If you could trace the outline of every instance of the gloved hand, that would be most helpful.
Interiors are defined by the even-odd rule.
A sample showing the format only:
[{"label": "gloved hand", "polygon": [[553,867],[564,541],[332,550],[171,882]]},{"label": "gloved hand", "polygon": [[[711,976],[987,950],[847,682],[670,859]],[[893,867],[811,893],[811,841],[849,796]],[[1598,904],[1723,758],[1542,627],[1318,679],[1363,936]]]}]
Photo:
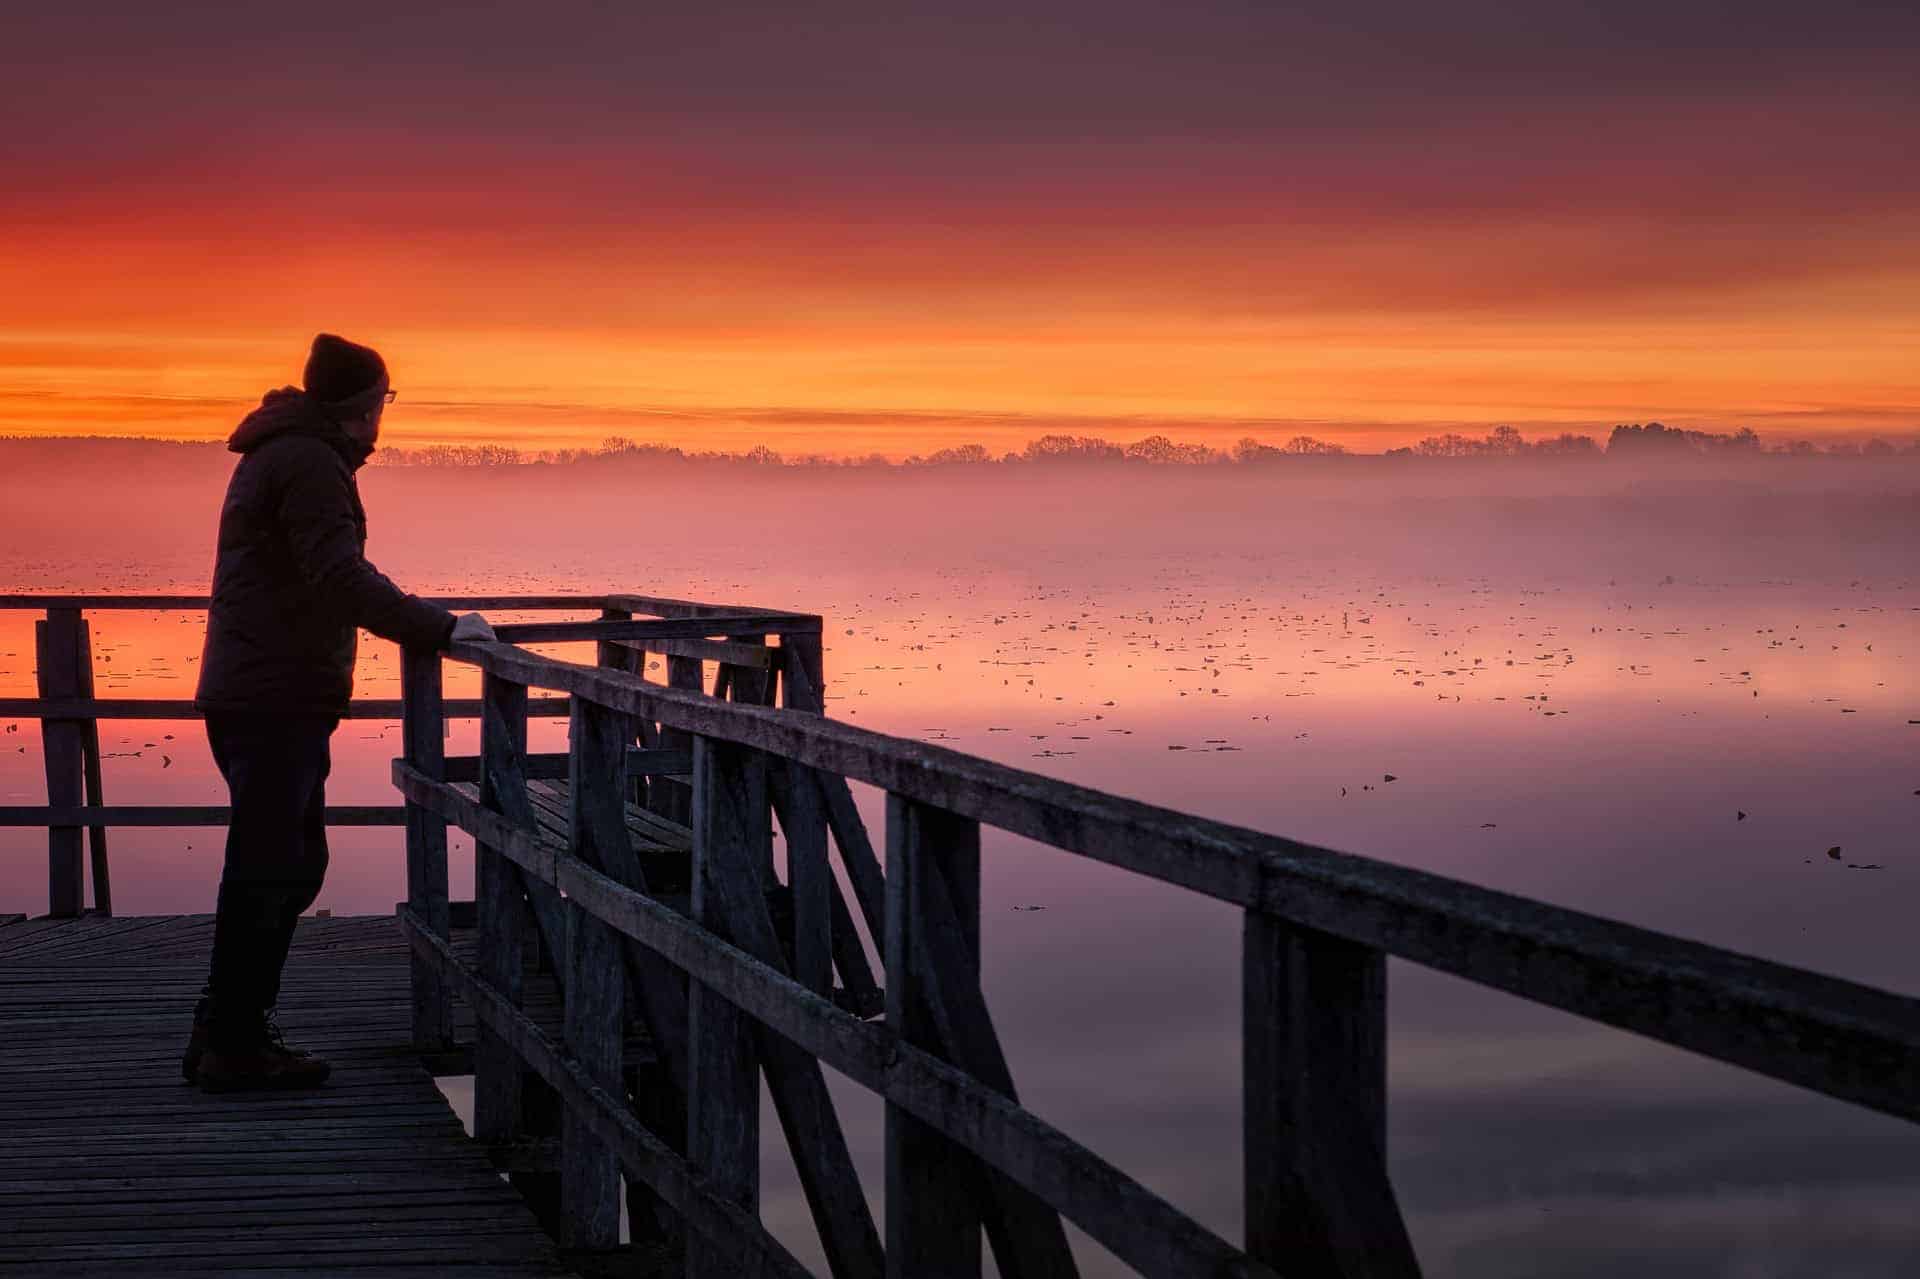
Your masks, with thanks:
[{"label": "gloved hand", "polygon": [[484,616],[478,613],[465,613],[457,616],[451,635],[451,640],[455,642],[470,641],[495,641],[497,637]]}]

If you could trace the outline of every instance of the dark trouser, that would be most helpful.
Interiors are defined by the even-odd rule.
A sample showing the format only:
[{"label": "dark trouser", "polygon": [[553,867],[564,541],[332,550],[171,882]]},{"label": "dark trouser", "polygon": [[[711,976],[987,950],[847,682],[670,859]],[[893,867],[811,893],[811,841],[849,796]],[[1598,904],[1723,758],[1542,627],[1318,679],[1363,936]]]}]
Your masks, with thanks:
[{"label": "dark trouser", "polygon": [[339,717],[317,713],[207,713],[206,728],[214,760],[228,785],[232,812],[219,891],[210,974],[204,1004],[210,1037],[216,1047],[242,1045],[258,1036],[278,997],[282,971],[298,919],[318,898],[328,862],[324,815],[324,782],[330,770],[329,740]]}]

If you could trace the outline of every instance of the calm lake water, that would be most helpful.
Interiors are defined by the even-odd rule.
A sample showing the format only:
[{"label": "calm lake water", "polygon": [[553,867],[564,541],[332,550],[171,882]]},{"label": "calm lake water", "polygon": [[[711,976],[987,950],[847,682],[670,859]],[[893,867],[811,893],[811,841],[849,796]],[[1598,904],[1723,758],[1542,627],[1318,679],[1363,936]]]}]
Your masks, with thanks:
[{"label": "calm lake water", "polygon": [[[857,493],[821,480],[741,491],[590,489],[368,472],[374,559],[415,590],[452,593],[626,589],[817,611],[826,615],[830,714],[1159,803],[1469,880],[1909,993],[1920,993],[1913,921],[1920,855],[1920,589],[1910,557],[1920,525],[1911,496],[1533,493],[1320,497],[1297,503],[1243,488],[1062,482],[1003,491],[949,484]],[[1920,1263],[1920,1130],[1396,962],[1391,971],[1390,1161],[1417,1246],[1432,1275],[1912,1275]],[[984,979],[1024,1102],[1229,1238],[1239,1235],[1238,913],[1179,891],[989,833],[984,884]],[[221,470],[116,510],[110,496],[18,493],[0,545],[0,590],[204,591]],[[114,831],[115,903],[123,913],[209,910],[221,855],[216,831]],[[197,723],[104,725],[109,802],[224,802]],[[201,635],[198,616],[108,613],[93,621],[102,693],[188,696]],[[337,914],[389,911],[405,889],[398,832],[340,830],[323,906]],[[397,728],[354,720],[337,733],[333,803],[387,803]],[[0,911],[44,909],[44,834],[0,831]],[[818,1256],[770,1112],[764,1214],[804,1257]],[[36,724],[0,736],[0,804],[44,802]],[[849,1085],[839,1095],[871,1194],[879,1191],[881,1107]],[[0,696],[32,692],[31,619],[0,614]],[[377,641],[362,647],[360,693],[395,697],[395,653]],[[455,895],[471,895],[470,844],[455,840]],[[1087,1274],[1119,1273],[1118,1264],[1081,1239]],[[535,725],[536,750],[562,748],[564,724]],[[878,796],[860,794],[871,827],[882,827]],[[472,751],[473,727],[459,725],[449,748]]]}]

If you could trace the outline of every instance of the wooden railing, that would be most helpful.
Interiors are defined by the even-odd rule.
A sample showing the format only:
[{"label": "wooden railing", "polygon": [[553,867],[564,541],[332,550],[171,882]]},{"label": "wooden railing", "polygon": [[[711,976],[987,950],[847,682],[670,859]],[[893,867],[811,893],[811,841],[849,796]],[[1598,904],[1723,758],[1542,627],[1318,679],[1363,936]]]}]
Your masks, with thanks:
[{"label": "wooden railing", "polygon": [[[113,913],[107,831],[112,826],[225,826],[231,811],[223,805],[109,805],[105,802],[99,729],[100,720],[185,720],[201,718],[190,699],[96,697],[89,611],[207,611],[210,599],[202,595],[0,595],[0,610],[44,613],[35,623],[36,698],[0,698],[0,718],[40,719],[48,800],[46,805],[0,806],[0,827],[45,827],[48,831],[48,914],[73,917],[86,910],[85,873],[91,871],[94,913]],[[777,627],[793,616],[782,612],[733,608],[662,598],[591,595],[512,595],[435,599],[446,608],[501,613],[599,611],[603,616],[629,620],[637,613],[651,616],[648,633],[671,649],[675,638],[713,633],[710,625],[689,619],[724,614]],[[330,826],[401,826],[407,821],[404,806],[329,805],[325,817]],[[346,717],[364,720],[400,720],[403,699],[360,699],[351,702]],[[519,643],[533,643],[554,637],[553,626],[578,628],[579,623],[532,623],[502,627],[504,636]],[[478,718],[479,699],[454,699],[442,706],[445,718]],[[529,705],[533,715],[566,715],[566,698],[546,698]]]},{"label": "wooden railing", "polygon": [[[1175,812],[825,718],[817,618],[784,628],[739,626],[728,642],[671,658],[666,686],[646,680],[634,652],[661,644],[616,619],[565,636],[602,641],[597,666],[536,656],[508,642],[457,645],[450,657],[483,671],[481,756],[453,764],[442,757],[439,655],[407,655],[405,753],[392,775],[407,802],[409,897],[400,914],[417,957],[415,1036],[427,1052],[447,1045],[451,992],[477,1013],[476,1134],[492,1144],[558,1138],[558,1176],[546,1208],[563,1242],[580,1249],[614,1248],[622,1174],[635,1233],[679,1247],[689,1276],[804,1274],[756,1215],[760,1080],[767,1086],[834,1276],[978,1276],[984,1235],[1004,1276],[1073,1275],[1063,1217],[1145,1275],[1415,1275],[1419,1270],[1386,1169],[1386,957],[1392,955],[1905,1119],[1920,1119],[1920,1001],[1392,865]],[[1236,1248],[1021,1106],[979,985],[980,827],[985,824],[1242,907],[1245,1241]],[[886,1101],[884,1247],[823,1080],[824,1064]],[[558,763],[527,754],[530,689],[557,691],[571,699],[565,835],[534,810],[527,779]],[[629,802],[691,825],[691,898],[655,891],[628,838]],[[477,959],[462,962],[448,928],[445,823],[476,838]],[[564,992],[564,1032],[547,1033],[520,1006],[528,951],[544,952]],[[866,1020],[857,994],[874,980],[828,861],[834,849],[861,916],[883,953],[885,1021]],[[850,795],[849,779],[886,791],[885,872]],[[691,786],[661,775],[636,792],[634,752],[686,752]],[[659,1063],[637,1070],[621,1056],[629,1016],[644,1022]],[[774,821],[785,837],[784,882],[770,850]],[[718,662],[715,690],[702,687],[700,657]]]}]

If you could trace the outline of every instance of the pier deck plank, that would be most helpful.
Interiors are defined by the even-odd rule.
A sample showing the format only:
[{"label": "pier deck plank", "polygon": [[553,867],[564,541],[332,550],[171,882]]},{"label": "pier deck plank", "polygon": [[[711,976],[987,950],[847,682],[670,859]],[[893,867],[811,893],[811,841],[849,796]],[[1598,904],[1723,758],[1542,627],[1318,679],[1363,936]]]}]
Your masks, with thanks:
[{"label": "pier deck plank", "polygon": [[[408,1043],[410,1010],[405,942],[393,918],[303,919],[286,972],[279,1017],[291,1040],[332,1060],[334,1075],[313,1092],[208,1096],[181,1082],[178,1065],[211,943],[211,916],[88,918],[0,923],[0,1227],[0,1274],[156,1274],[416,1276],[557,1276],[569,1273],[522,1199],[496,1172],[484,1147],[470,1139]],[[550,986],[529,980],[529,1010],[558,1027],[560,1006]],[[472,1041],[471,1015],[460,1009],[455,1039]]]}]

